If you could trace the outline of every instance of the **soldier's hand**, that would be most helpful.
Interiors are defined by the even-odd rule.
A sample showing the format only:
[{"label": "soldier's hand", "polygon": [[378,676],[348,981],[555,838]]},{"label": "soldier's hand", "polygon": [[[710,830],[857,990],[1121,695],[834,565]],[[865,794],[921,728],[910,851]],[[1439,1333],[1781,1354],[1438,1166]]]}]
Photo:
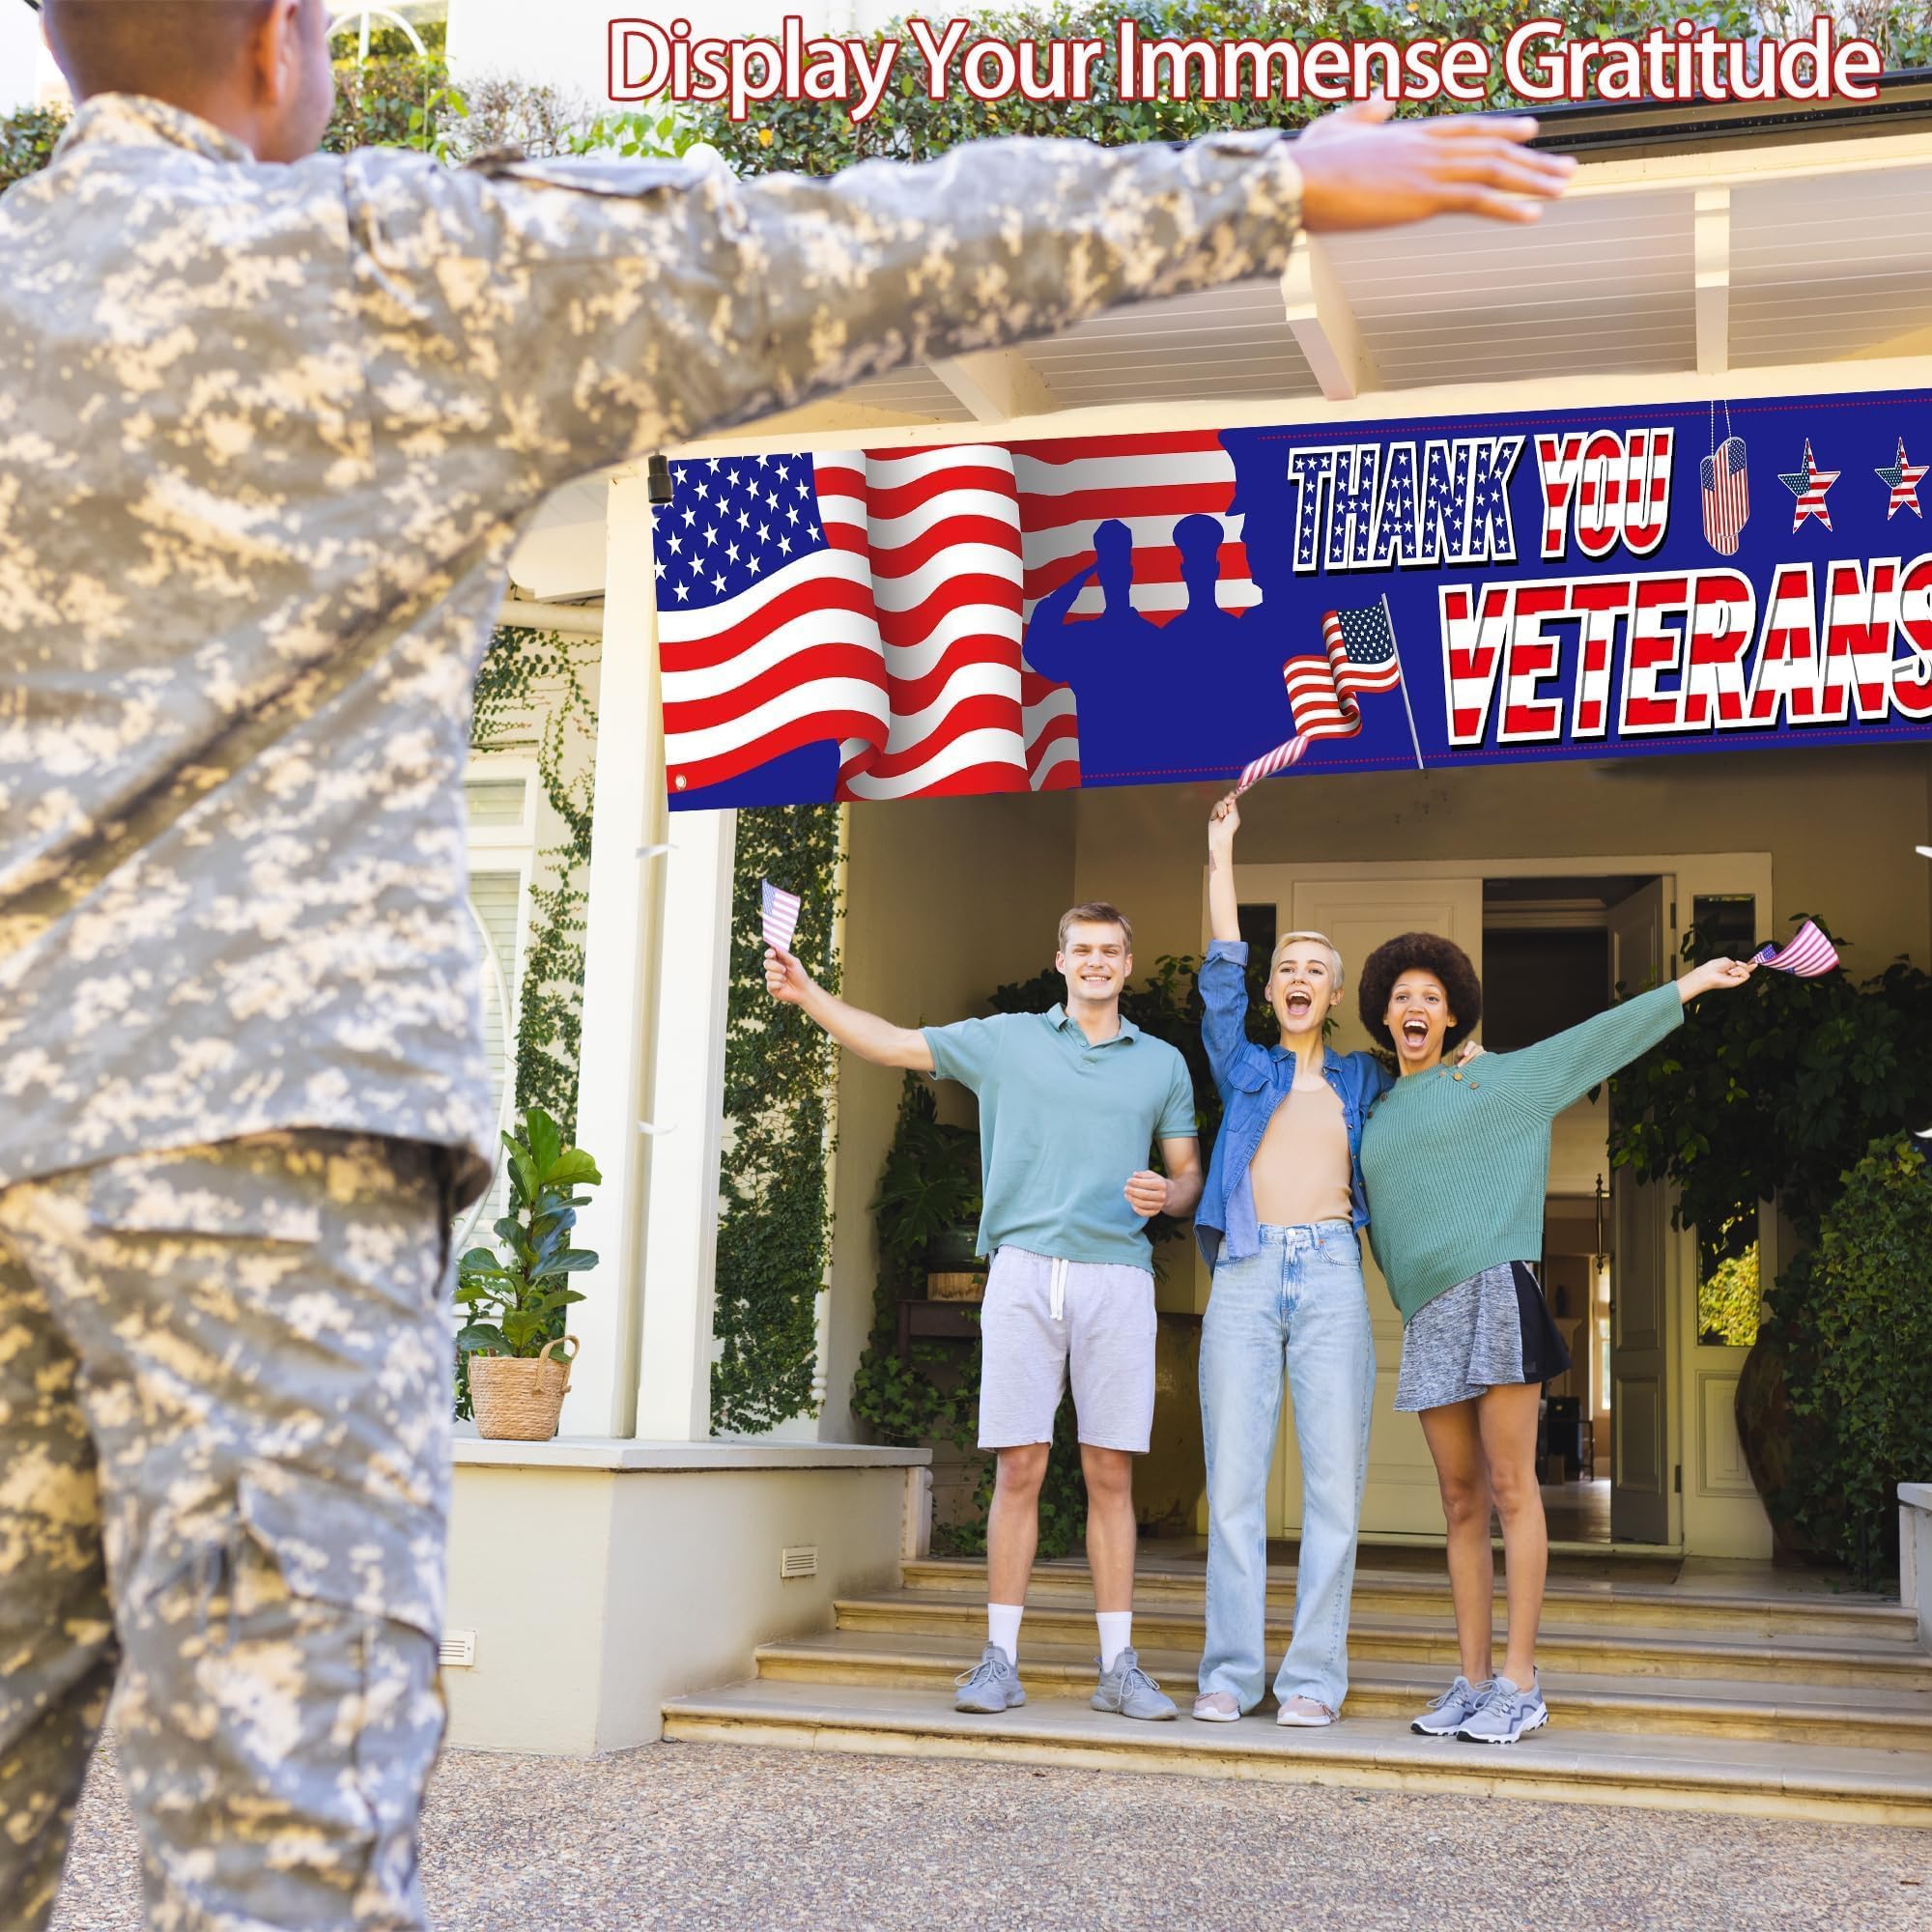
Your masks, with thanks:
[{"label": "soldier's hand", "polygon": [[1303,181],[1302,224],[1310,234],[1383,228],[1457,212],[1503,221],[1528,222],[1540,218],[1541,203],[1561,196],[1576,168],[1572,157],[1539,153],[1524,145],[1537,133],[1532,117],[1492,117],[1465,114],[1393,123],[1393,103],[1379,99],[1347,107],[1312,125],[1293,145]]}]

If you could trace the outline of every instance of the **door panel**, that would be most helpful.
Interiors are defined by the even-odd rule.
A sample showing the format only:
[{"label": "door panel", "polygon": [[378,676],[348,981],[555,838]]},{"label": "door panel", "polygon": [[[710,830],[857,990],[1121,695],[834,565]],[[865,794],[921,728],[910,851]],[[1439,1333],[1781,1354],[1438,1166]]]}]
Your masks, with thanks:
[{"label": "door panel", "polygon": [[[1331,1042],[1338,1051],[1355,1051],[1371,1044],[1354,1005],[1357,976],[1370,951],[1391,937],[1412,929],[1439,932],[1463,946],[1481,971],[1483,891],[1481,878],[1294,879],[1281,896],[1279,928],[1325,931],[1344,955],[1346,995]],[[1442,1521],[1435,1470],[1416,1416],[1394,1413],[1393,1399],[1401,1353],[1402,1322],[1365,1240],[1363,1262],[1378,1364],[1368,1476],[1361,1522],[1364,1532],[1440,1534]],[[1269,1535],[1293,1535],[1301,1520],[1301,1475],[1293,1435],[1292,1400],[1285,1396],[1281,1433],[1269,1487]]]},{"label": "door panel", "polygon": [[[1613,1541],[1668,1544],[1674,1479],[1670,1452],[1668,1370],[1670,1246],[1665,1187],[1659,1182],[1635,1183],[1625,1169],[1612,1174],[1611,1346],[1612,1463],[1611,1528]],[[1661,982],[1671,962],[1666,909],[1675,885],[1667,879],[1652,882],[1610,910],[1611,979],[1630,995]]]}]

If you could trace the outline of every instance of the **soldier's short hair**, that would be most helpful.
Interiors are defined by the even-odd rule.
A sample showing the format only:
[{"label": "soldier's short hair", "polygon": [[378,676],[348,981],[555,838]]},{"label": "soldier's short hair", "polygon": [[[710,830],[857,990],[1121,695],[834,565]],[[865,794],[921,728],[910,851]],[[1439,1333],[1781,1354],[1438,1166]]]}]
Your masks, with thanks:
[{"label": "soldier's short hair", "polygon": [[152,93],[181,81],[203,80],[225,71],[242,51],[250,35],[273,4],[274,0],[43,0],[49,42],[64,71],[80,97],[108,92]]},{"label": "soldier's short hair", "polygon": [[1064,913],[1059,923],[1057,952],[1065,952],[1069,928],[1076,923],[1117,924],[1122,932],[1125,952],[1131,955],[1133,942],[1131,924],[1127,918],[1117,906],[1105,901],[1091,901],[1074,906]]}]

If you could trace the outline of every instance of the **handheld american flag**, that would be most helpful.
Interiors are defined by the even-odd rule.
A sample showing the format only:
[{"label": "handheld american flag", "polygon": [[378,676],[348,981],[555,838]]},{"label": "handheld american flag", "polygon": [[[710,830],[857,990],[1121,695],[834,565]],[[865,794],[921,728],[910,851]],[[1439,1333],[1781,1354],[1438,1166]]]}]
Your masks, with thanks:
[{"label": "handheld american flag", "polygon": [[799,895],[776,887],[768,878],[761,880],[762,930],[765,944],[781,952],[790,952],[803,903]]},{"label": "handheld american flag", "polygon": [[[1251,762],[1242,772],[1235,791],[1237,796],[1259,781],[1300,761],[1309,744],[1318,739],[1357,736],[1362,727],[1359,695],[1402,687],[1399,650],[1385,598],[1375,607],[1325,613],[1322,622],[1326,658],[1293,658],[1284,665],[1283,673],[1297,736]],[[1419,769],[1422,761],[1411,711],[1408,722]]]},{"label": "handheld american flag", "polygon": [[1755,956],[1758,961],[1772,970],[1786,972],[1798,977],[1819,977],[1836,968],[1840,962],[1833,943],[1812,921],[1806,919],[1792,938],[1780,949],[1774,943],[1763,947]]}]

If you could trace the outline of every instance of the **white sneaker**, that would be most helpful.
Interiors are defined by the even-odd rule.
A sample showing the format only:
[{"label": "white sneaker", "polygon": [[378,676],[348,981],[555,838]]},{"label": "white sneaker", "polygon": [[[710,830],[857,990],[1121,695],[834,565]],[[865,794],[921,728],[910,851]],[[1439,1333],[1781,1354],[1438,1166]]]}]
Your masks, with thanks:
[{"label": "white sneaker", "polygon": [[1233,1694],[1222,1690],[1199,1694],[1194,1701],[1191,1716],[1198,1720],[1212,1722],[1236,1722],[1242,1715],[1237,1702]]},{"label": "white sneaker", "polygon": [[1277,1725],[1287,1727],[1322,1727],[1334,1724],[1337,1720],[1337,1714],[1323,1703],[1302,1695],[1296,1695],[1281,1705],[1276,1719]]}]

